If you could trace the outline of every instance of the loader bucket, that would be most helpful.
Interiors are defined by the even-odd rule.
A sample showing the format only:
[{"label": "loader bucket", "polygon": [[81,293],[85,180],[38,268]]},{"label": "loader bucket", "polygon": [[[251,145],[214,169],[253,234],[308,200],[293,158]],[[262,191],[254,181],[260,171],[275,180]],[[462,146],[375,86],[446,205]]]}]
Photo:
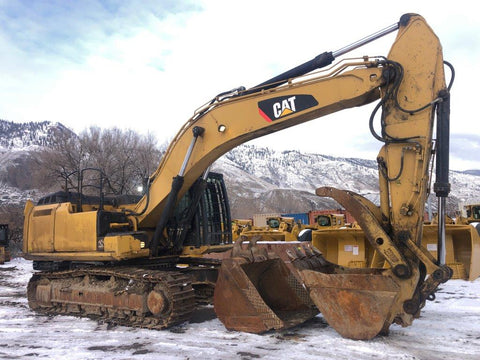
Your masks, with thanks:
[{"label": "loader bucket", "polygon": [[[446,236],[445,241],[446,259],[446,263],[453,271],[453,279],[462,279],[472,281],[476,279],[480,276],[480,236],[479,232],[480,226],[475,224],[478,228],[472,225],[452,224],[446,224],[445,229]],[[427,248],[436,259],[437,257],[437,242],[438,224],[424,225],[423,232],[422,245]]]},{"label": "loader bucket", "polygon": [[320,251],[327,261],[342,266],[355,267],[362,268],[367,267],[368,260],[372,257],[373,249],[368,242],[362,229],[358,227],[357,228],[323,229],[312,231],[312,245]]},{"label": "loader bucket", "polygon": [[261,333],[271,330],[278,330],[292,327],[316,316],[319,312],[312,303],[306,290],[292,272],[280,258],[273,253],[267,253],[265,248],[258,250],[255,245],[256,239],[249,243],[249,249],[243,255],[239,255],[239,247],[244,240],[240,239],[235,245],[231,258],[223,260],[215,287],[214,300],[214,308],[217,315],[227,329],[253,333]]},{"label": "loader bucket", "polygon": [[[321,251],[326,260],[341,266],[361,268],[366,267],[376,268],[388,266],[385,260],[370,244],[361,228],[345,228],[341,229],[324,229],[312,231],[312,245]],[[452,279],[462,279],[472,281],[480,277],[480,224],[475,226],[463,224],[446,224],[445,235],[446,265],[450,267],[453,271]],[[438,224],[427,224],[423,226],[422,245],[430,252],[433,257],[437,259],[438,229]]]}]

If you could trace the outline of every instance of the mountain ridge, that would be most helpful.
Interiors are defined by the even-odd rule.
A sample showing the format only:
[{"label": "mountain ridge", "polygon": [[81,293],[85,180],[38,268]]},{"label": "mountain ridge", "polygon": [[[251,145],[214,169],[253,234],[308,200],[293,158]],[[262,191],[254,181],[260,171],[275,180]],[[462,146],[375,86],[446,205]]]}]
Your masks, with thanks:
[{"label": "mountain ridge", "polygon": [[52,122],[48,121],[17,123],[12,121],[0,120],[0,148],[2,148],[17,151],[34,148],[35,147],[47,147],[52,144],[54,138],[60,134],[75,135],[74,132],[59,122]]},{"label": "mountain ridge", "polygon": [[[248,217],[255,213],[278,212],[305,212],[315,209],[339,207],[333,200],[321,198],[315,195],[315,189],[321,186],[331,186],[360,193],[378,205],[379,197],[377,164],[375,160],[339,157],[312,153],[304,153],[297,150],[278,150],[247,144],[236,147],[216,161],[211,170],[223,173],[227,187],[233,215],[237,217]],[[8,169],[21,165],[29,157],[29,152],[50,145],[58,133],[75,135],[72,131],[61,124],[46,121],[37,123],[31,122],[21,124],[0,120],[0,185],[0,203],[9,191],[16,194],[14,198],[24,200],[17,188],[8,190]],[[451,170],[450,181],[452,185],[452,192],[448,202],[451,212],[455,209],[458,202],[480,196],[480,170],[460,171]]]}]

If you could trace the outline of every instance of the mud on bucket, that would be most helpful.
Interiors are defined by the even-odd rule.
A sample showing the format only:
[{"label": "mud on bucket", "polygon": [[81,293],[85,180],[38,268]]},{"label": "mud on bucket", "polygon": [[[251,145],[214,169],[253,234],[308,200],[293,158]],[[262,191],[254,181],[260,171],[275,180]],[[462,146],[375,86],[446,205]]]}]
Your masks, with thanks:
[{"label": "mud on bucket", "polygon": [[241,238],[236,242],[232,253],[232,257],[223,261],[219,272],[214,295],[214,306],[217,316],[227,329],[253,333],[261,333],[271,330],[278,330],[293,327],[317,315],[318,311],[313,304],[306,289],[292,271],[276,254],[270,253],[258,243],[259,237],[250,240],[246,249],[241,246],[246,238]]}]

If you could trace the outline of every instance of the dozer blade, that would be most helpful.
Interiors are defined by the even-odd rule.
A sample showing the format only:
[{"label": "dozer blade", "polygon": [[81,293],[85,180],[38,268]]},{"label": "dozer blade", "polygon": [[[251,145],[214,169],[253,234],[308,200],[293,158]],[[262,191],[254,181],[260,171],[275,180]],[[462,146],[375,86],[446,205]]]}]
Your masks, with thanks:
[{"label": "dozer blade", "polygon": [[239,238],[235,244],[231,258],[223,260],[215,287],[214,300],[214,306],[217,316],[227,329],[255,333],[262,333],[273,329],[278,330],[293,327],[317,315],[318,311],[310,300],[308,293],[294,274],[279,257],[272,253],[267,253],[266,249],[257,247],[258,236],[249,242],[248,249],[243,249],[242,244],[245,238]]}]

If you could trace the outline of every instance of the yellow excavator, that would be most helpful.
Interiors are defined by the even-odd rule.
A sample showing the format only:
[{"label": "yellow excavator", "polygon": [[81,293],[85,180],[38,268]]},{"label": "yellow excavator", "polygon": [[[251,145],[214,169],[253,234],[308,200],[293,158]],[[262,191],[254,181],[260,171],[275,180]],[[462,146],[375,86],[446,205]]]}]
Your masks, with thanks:
[{"label": "yellow excavator", "polygon": [[[415,14],[405,14],[393,25],[337,51],[322,53],[313,59],[252,88],[241,87],[220,94],[195,112],[174,138],[155,172],[149,178],[145,195],[138,202],[129,197],[109,197],[104,194],[100,182],[97,195],[88,195],[80,173],[76,191],[66,189],[25,206],[24,241],[23,253],[36,270],[27,288],[29,307],[43,314],[69,314],[99,318],[120,324],[160,329],[188,320],[197,303],[213,298],[215,313],[228,329],[258,333],[297,325],[321,312],[328,323],[346,338],[369,339],[388,330],[393,322],[407,327],[419,314],[426,301],[434,299],[437,287],[452,276],[441,255],[436,260],[421,245],[424,206],[428,188],[433,149],[436,155],[436,181],[434,189],[439,199],[439,250],[443,245],[445,200],[448,195],[449,92],[444,73],[445,62],[439,40],[423,18]],[[386,269],[349,269],[331,263],[307,243],[293,242],[260,243],[261,236],[244,243],[242,237],[232,245],[230,209],[222,175],[209,172],[210,165],[229,150],[247,141],[345,109],[368,104],[379,99],[370,119],[371,134],[383,144],[378,156],[381,203],[379,208],[358,194],[329,187],[316,189],[317,196],[330,196],[350,211],[364,231],[373,248],[390,264]],[[362,45],[396,31],[397,36],[387,56],[346,59],[334,63],[335,59]],[[438,134],[433,142],[434,118]],[[374,124],[377,112],[379,120],[376,131]]]},{"label": "yellow excavator", "polygon": [[232,241],[236,241],[240,236],[243,232],[251,230],[253,227],[253,220],[251,219],[233,219],[232,222]]},{"label": "yellow excavator", "polygon": [[475,227],[479,225],[476,223],[480,223],[480,203],[473,203],[471,204],[465,204],[463,205],[458,218],[457,219],[457,223],[468,224],[475,224]]},{"label": "yellow excavator", "polygon": [[6,262],[10,261],[9,243],[8,230],[8,224],[0,224],[0,264],[4,264]]},{"label": "yellow excavator", "polygon": [[303,225],[296,223],[294,218],[290,217],[272,216],[266,218],[266,226],[252,226],[253,221],[250,219],[248,225],[241,227],[244,220],[234,220],[233,225],[236,230],[232,229],[233,236],[232,240],[236,241],[240,235],[249,239],[260,235],[263,241],[296,241],[300,232],[301,232]]}]

